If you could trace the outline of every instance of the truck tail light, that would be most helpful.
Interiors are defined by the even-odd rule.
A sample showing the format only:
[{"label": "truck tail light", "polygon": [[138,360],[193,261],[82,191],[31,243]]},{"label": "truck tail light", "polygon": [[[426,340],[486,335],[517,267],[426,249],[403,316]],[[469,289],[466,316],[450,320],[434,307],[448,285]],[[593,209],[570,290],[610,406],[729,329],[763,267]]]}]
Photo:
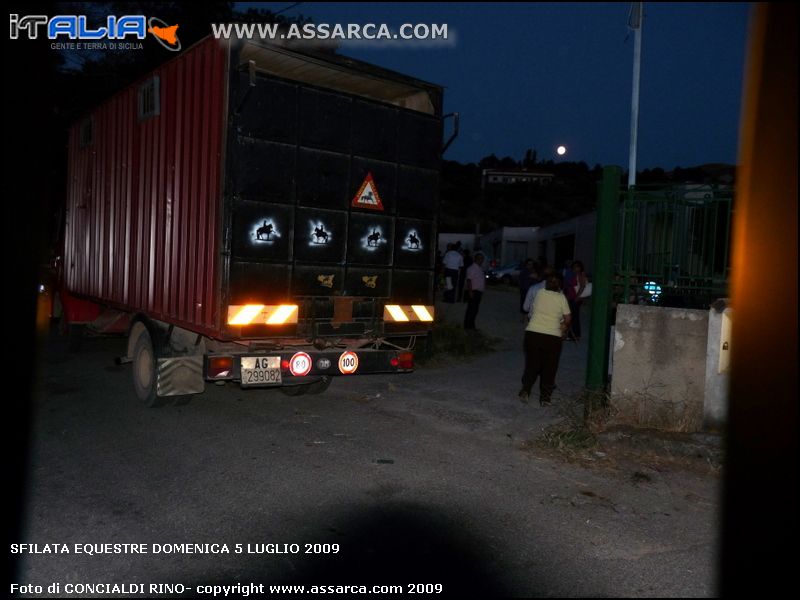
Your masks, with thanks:
[{"label": "truck tail light", "polygon": [[213,356],[208,358],[207,377],[210,378],[225,378],[230,377],[233,366],[233,357],[229,356]]},{"label": "truck tail light", "polygon": [[398,367],[401,369],[413,369],[414,365],[413,352],[403,352],[398,355]]},{"label": "truck tail light", "polygon": [[233,325],[242,326],[252,324],[283,325],[289,323],[297,323],[298,317],[298,305],[267,305],[250,304],[244,305],[228,306],[228,324]]}]

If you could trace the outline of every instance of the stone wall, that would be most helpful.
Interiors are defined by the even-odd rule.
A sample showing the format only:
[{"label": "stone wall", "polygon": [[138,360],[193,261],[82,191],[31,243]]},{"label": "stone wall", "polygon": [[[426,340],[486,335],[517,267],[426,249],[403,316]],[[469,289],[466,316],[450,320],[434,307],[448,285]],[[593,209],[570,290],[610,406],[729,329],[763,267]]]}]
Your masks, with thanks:
[{"label": "stone wall", "polygon": [[611,390],[611,405],[615,421],[630,425],[676,431],[699,431],[703,429],[709,316],[708,311],[632,305],[619,305],[614,330],[613,371]]}]

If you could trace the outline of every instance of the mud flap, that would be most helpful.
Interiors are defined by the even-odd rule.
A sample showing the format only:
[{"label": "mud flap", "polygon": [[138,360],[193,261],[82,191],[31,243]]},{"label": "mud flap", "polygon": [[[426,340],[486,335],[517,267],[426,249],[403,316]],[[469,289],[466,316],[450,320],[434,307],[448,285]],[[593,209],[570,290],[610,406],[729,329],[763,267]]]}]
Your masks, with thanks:
[{"label": "mud flap", "polygon": [[205,389],[205,381],[203,377],[203,355],[187,356],[163,358],[159,358],[157,362],[157,395],[161,397],[168,396],[174,396],[203,393]]}]

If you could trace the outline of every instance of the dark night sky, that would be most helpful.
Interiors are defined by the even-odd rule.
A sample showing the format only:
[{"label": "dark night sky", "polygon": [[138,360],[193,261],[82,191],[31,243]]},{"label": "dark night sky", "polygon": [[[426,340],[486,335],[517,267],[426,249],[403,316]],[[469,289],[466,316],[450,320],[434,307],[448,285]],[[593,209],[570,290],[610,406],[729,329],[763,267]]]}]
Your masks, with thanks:
[{"label": "dark night sky", "polygon": [[[564,159],[627,166],[628,156],[633,37],[627,27],[629,3],[539,3],[517,4],[491,3],[403,3],[328,3],[304,2],[282,14],[310,16],[315,23],[386,23],[395,28],[404,23],[446,23],[457,39],[441,45],[422,47],[408,42],[397,45],[342,45],[341,53],[446,86],[445,110],[461,112],[462,134],[447,153],[447,158],[464,162],[475,161],[491,153],[521,158],[528,146],[538,150],[539,159],[555,159],[555,148],[562,143],[570,149]],[[749,4],[695,3],[645,3],[638,168],[688,166],[712,162],[735,163]],[[268,3],[262,6],[278,12],[291,3]]]}]

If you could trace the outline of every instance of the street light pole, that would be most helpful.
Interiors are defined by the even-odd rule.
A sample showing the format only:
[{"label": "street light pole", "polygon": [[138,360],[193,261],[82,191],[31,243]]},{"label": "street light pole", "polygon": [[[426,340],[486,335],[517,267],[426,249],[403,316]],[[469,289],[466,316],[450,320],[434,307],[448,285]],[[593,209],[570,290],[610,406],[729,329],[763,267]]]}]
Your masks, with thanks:
[{"label": "street light pole", "polygon": [[638,127],[639,101],[642,35],[643,13],[643,2],[633,2],[631,8],[628,26],[634,30],[634,49],[631,112],[630,143],[628,177],[628,189],[636,185],[636,174]]}]

